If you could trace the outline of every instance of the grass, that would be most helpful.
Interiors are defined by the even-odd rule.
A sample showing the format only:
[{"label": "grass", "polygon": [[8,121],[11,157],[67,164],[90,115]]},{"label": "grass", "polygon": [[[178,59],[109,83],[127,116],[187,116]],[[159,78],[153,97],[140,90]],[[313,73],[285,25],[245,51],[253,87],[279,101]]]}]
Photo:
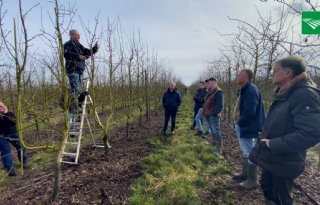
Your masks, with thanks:
[{"label": "grass", "polygon": [[[135,205],[168,204],[188,204],[192,205],[203,204],[219,204],[222,199],[216,199],[210,194],[213,190],[220,189],[224,189],[228,186],[223,177],[230,172],[230,168],[223,158],[213,154],[212,146],[207,145],[203,139],[195,136],[189,128],[193,118],[192,100],[191,96],[187,94],[183,99],[182,105],[178,113],[177,120],[177,128],[174,135],[164,142],[161,136],[154,136],[150,142],[155,149],[155,153],[148,156],[145,160],[145,167],[143,175],[135,181],[131,188],[133,193],[129,200],[129,204]],[[235,204],[234,199],[225,192],[223,199],[223,204]]]}]

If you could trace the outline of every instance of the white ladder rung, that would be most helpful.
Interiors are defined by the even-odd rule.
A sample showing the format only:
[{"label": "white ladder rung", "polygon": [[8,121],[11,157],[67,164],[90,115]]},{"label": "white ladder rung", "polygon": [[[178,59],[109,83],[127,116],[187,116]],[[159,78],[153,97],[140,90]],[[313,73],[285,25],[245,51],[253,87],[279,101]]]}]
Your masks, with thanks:
[{"label": "white ladder rung", "polygon": [[64,156],[71,157],[75,158],[76,157],[76,153],[63,152],[62,155]]},{"label": "white ladder rung", "polygon": [[81,122],[70,122],[69,125],[78,126],[82,125],[81,124]]},{"label": "white ladder rung", "polygon": [[62,163],[75,165],[79,163],[77,163],[69,161],[61,161]]},{"label": "white ladder rung", "polygon": [[78,142],[67,142],[68,145],[78,145]]}]

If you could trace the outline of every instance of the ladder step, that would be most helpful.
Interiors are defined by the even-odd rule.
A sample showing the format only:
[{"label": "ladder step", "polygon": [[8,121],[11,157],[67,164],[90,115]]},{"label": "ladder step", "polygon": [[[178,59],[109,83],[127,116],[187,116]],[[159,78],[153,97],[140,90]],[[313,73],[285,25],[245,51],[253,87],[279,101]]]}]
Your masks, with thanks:
[{"label": "ladder step", "polygon": [[73,120],[69,121],[69,125],[77,125],[79,122],[79,126],[81,122],[81,117],[80,120],[76,120],[76,121]]},{"label": "ladder step", "polygon": [[70,164],[75,165],[79,164],[78,163],[67,161],[61,161],[61,163]]},{"label": "ladder step", "polygon": [[80,132],[69,132],[69,136],[79,136],[80,134]]},{"label": "ladder step", "polygon": [[70,145],[78,145],[78,142],[68,142],[65,144]]},{"label": "ladder step", "polygon": [[80,126],[81,124],[81,122],[69,122],[69,125]]},{"label": "ladder step", "polygon": [[76,153],[63,152],[62,155],[64,156],[71,157],[75,158],[76,157]]}]

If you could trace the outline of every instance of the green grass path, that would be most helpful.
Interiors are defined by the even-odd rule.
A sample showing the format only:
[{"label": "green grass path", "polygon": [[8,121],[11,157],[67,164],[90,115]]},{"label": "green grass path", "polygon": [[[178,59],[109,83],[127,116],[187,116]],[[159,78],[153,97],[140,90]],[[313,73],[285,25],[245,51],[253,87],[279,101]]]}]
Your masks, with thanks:
[{"label": "green grass path", "polygon": [[[188,94],[184,96],[182,105],[179,110],[177,117],[177,127],[174,135],[169,137],[170,138],[167,142],[163,142],[160,135],[152,137],[151,143],[156,151],[145,159],[145,168],[142,176],[135,181],[131,188],[133,192],[129,200],[129,204],[138,205],[150,205],[155,204],[159,205],[174,204],[234,204],[233,198],[229,196],[226,190],[228,186],[227,180],[225,180],[225,176],[229,174],[230,169],[227,163],[221,158],[213,154],[211,145],[206,145],[204,139],[195,136],[189,128],[192,121],[193,113],[193,103],[191,95]],[[219,198],[216,198],[213,193],[219,190]]]}]

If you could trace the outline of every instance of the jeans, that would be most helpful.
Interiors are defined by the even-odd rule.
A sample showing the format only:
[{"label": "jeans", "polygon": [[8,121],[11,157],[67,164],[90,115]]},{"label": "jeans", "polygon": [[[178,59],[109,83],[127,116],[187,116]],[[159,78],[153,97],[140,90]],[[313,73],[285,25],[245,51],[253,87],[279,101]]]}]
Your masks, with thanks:
[{"label": "jeans", "polygon": [[[82,79],[82,75],[78,73],[69,73],[68,75],[70,88],[71,90],[70,99],[69,114],[74,113],[78,113],[78,96],[80,95],[81,89]],[[70,121],[70,116],[69,119]]]},{"label": "jeans", "polygon": [[[202,128],[203,119],[202,121],[203,117],[202,115],[203,111],[203,108],[200,108],[198,111],[197,115],[196,115],[195,119],[197,126],[199,132],[202,132],[203,130],[203,126]],[[208,124],[206,127],[206,131],[208,131]]]},{"label": "jeans", "polygon": [[276,176],[271,173],[264,170],[262,170],[261,177],[261,187],[265,197],[266,198],[273,201],[278,205],[292,205],[293,203],[293,199],[291,195],[291,192],[293,187],[293,183],[294,179],[283,178],[281,177]]},{"label": "jeans", "polygon": [[212,115],[208,118],[207,119],[207,125],[209,129],[213,135],[214,136],[214,140],[220,142],[222,139],[220,128],[220,117]]},{"label": "jeans", "polygon": [[[241,128],[237,125],[239,124],[235,124],[235,128],[236,134],[238,138],[241,151],[242,151],[243,157],[244,158],[248,159],[250,154],[255,144],[254,138],[241,138],[240,135],[240,130]],[[248,160],[249,164],[254,165],[256,165],[249,160]]]},{"label": "jeans", "polygon": [[68,73],[69,83],[71,89],[71,93],[75,94],[75,95],[77,98],[80,94],[81,90],[82,78],[82,74],[76,73]]},{"label": "jeans", "polygon": [[166,131],[168,127],[169,120],[171,117],[171,131],[174,131],[176,122],[176,118],[177,110],[171,110],[165,109],[165,116],[164,125],[163,132],[167,132]]},{"label": "jeans", "polygon": [[200,109],[202,109],[197,106],[195,107],[194,108],[194,114],[192,127],[194,128],[195,127],[197,123],[196,122],[196,117],[199,110]]},{"label": "jeans", "polygon": [[21,163],[21,152],[22,150],[23,160],[23,164],[26,165],[27,163],[27,155],[26,150],[21,147],[19,139],[17,134],[14,135],[11,135],[10,138],[6,137],[0,137],[0,147],[1,157],[3,164],[5,168],[8,172],[12,169],[13,169],[13,159],[10,148],[10,143],[14,146],[17,152],[18,158]]}]

